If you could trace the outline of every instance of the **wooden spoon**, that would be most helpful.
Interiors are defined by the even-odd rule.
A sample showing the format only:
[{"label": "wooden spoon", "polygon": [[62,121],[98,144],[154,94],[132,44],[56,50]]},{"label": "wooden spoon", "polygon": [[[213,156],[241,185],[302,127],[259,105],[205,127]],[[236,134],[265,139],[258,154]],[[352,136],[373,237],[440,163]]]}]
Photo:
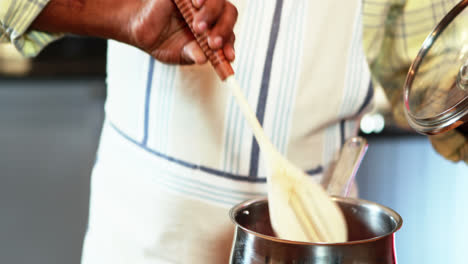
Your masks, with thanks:
[{"label": "wooden spoon", "polygon": [[280,238],[297,241],[316,242],[344,242],[347,238],[347,232],[346,223],[340,209],[330,198],[323,188],[300,169],[295,166],[280,154],[265,135],[261,126],[242,93],[234,77],[231,76],[226,79],[226,84],[231,90],[244,116],[252,129],[266,160],[268,168],[267,173],[269,208],[272,227]]},{"label": "wooden spoon", "polygon": [[[269,207],[272,226],[274,230],[280,238],[297,241],[316,242],[343,242],[347,240],[347,226],[343,215],[336,203],[332,201],[324,189],[300,169],[295,166],[280,154],[266,136],[254,113],[248,104],[234,76],[234,71],[221,50],[213,51],[208,47],[206,34],[193,34],[212,64],[220,78],[225,82],[232,92],[244,116],[252,129],[266,160],[268,171],[267,175]],[[195,9],[190,0],[174,0],[174,1],[190,28],[193,23],[193,16]]]}]

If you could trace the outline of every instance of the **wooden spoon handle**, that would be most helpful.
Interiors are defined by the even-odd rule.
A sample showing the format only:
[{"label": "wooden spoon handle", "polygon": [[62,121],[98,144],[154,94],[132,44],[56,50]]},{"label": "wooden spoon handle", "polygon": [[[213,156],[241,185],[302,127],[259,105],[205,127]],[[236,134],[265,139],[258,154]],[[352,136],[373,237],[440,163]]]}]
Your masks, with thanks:
[{"label": "wooden spoon handle", "polygon": [[214,68],[219,77],[224,81],[228,77],[234,74],[234,72],[229,61],[225,57],[223,50],[221,49],[214,51],[208,46],[208,42],[207,38],[208,36],[206,32],[202,34],[195,33],[193,29],[193,24],[194,14],[196,10],[191,1],[192,0],[173,0],[183,17],[189,27],[194,35],[198,43],[209,60]]},{"label": "wooden spoon handle", "polygon": [[239,86],[238,83],[234,77],[229,77],[226,81],[227,86],[229,87],[237,103],[247,122],[251,128],[254,135],[263,153],[270,162],[274,162],[273,158],[279,156],[279,154],[274,146],[268,138],[265,133],[255,114],[248,103]]}]

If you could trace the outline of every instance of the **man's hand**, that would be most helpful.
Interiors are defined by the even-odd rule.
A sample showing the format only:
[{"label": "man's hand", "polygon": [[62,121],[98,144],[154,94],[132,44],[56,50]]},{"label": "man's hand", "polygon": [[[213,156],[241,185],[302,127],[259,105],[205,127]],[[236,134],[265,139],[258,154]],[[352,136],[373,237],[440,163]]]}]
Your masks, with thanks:
[{"label": "man's hand", "polygon": [[[172,0],[51,0],[34,22],[31,28],[45,31],[69,33],[114,39],[137,47],[148,53],[161,62],[178,64],[205,63],[207,59],[194,39],[193,35],[180,14]],[[229,2],[225,0],[191,0],[197,11],[194,17],[193,28],[198,33],[208,32],[208,45],[214,50],[223,48],[227,59],[233,61],[235,56],[233,47],[235,39],[233,30],[237,17],[237,9]]]},{"label": "man's hand", "polygon": [[438,135],[429,136],[430,141],[437,152],[447,159],[456,162],[463,161],[468,165],[468,134],[465,134],[457,129],[453,129]]}]

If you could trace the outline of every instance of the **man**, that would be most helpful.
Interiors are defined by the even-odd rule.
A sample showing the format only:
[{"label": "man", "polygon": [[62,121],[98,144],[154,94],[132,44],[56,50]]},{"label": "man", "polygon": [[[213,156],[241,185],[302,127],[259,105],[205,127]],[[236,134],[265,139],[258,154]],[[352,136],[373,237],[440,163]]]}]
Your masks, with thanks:
[{"label": "man", "polygon": [[[73,1],[67,0],[17,1],[5,0],[1,7],[2,37],[10,41],[25,54],[33,55],[58,35],[50,34],[65,32],[109,38],[106,115],[92,180],[89,226],[83,250],[83,263],[228,263],[233,227],[226,213],[232,205],[252,197],[266,195],[265,174],[260,151],[236,104],[211,67],[191,36],[170,0],[125,0]],[[345,139],[357,133],[359,119],[372,98],[371,78],[362,43],[363,33],[369,62],[378,81],[391,81],[395,73],[385,67],[380,55],[398,54],[390,43],[394,36],[388,30],[397,28],[406,11],[404,1],[376,1],[364,3],[363,22],[361,1],[260,0],[256,1],[193,0],[193,5],[198,9],[193,26],[198,32],[207,31],[210,35],[209,44],[212,49],[222,48],[230,61],[234,60],[234,39],[236,56],[233,66],[245,94],[274,145],[293,162],[319,181],[339,150]],[[391,97],[397,99],[399,82],[392,82],[389,89]],[[466,152],[459,151],[454,159],[466,159]],[[191,66],[174,66],[166,63],[195,64]],[[408,68],[409,56],[401,64]],[[239,18],[233,34],[237,13]]]}]

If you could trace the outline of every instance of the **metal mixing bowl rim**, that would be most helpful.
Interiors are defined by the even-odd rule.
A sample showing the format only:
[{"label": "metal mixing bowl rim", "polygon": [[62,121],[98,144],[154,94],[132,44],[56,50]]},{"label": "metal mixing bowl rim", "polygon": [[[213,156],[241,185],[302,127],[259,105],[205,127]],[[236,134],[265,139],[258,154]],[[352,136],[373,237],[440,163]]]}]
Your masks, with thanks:
[{"label": "metal mixing bowl rim", "polygon": [[230,209],[229,213],[231,220],[236,226],[240,228],[246,232],[261,238],[275,242],[281,243],[301,245],[305,245],[328,246],[332,245],[336,246],[345,245],[351,245],[362,244],[377,241],[397,232],[401,228],[403,223],[403,219],[397,212],[390,208],[380,204],[366,200],[362,199],[336,196],[332,196],[332,200],[345,202],[350,204],[359,205],[365,204],[367,206],[374,206],[386,212],[389,216],[393,218],[397,224],[391,231],[379,236],[374,237],[367,239],[333,243],[315,242],[314,243],[310,242],[294,241],[270,236],[259,233],[248,229],[239,224],[235,219],[236,215],[236,212],[240,212],[243,208],[244,209],[253,204],[261,202],[268,201],[267,197],[261,197],[247,200],[243,202],[238,204]]}]

